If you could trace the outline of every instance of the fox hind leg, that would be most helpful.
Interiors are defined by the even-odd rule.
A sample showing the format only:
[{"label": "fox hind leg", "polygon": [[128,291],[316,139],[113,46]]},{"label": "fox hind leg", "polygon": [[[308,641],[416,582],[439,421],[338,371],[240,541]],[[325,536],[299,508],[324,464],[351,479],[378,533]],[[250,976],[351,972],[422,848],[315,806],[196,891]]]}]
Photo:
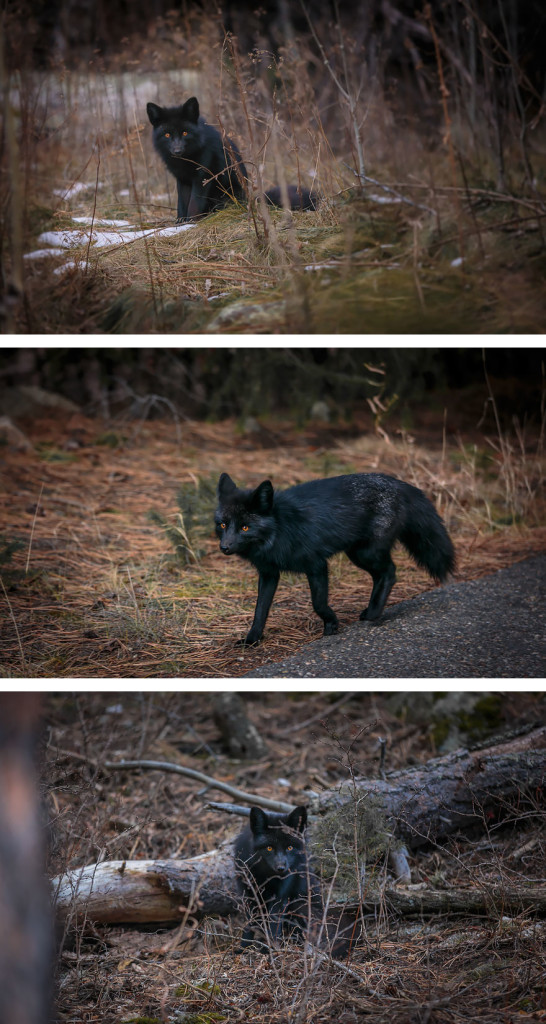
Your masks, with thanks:
[{"label": "fox hind leg", "polygon": [[328,604],[328,569],[327,562],[325,561],[307,573],[310,589],[313,608],[315,612],[323,621],[324,627],[324,631],[323,635],[332,635],[338,632],[338,620],[333,610]]},{"label": "fox hind leg", "polygon": [[360,620],[372,621],[377,619],[381,616],[396,578],[395,567],[389,552],[371,554],[369,550],[360,548],[351,548],[345,552],[350,560],[360,568],[372,575],[373,587],[368,606],[360,613]]}]

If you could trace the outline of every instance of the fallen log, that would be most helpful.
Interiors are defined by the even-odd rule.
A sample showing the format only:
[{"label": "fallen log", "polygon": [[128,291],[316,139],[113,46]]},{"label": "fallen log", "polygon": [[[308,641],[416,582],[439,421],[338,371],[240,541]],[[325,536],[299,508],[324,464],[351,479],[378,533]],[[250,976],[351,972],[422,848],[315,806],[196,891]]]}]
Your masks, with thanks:
[{"label": "fallen log", "polygon": [[323,814],[356,799],[370,800],[382,809],[397,836],[411,849],[440,840],[459,829],[464,830],[486,823],[491,825],[512,815],[523,813],[523,800],[528,808],[544,809],[546,805],[546,726],[493,746],[473,750],[461,749],[442,757],[432,759],[422,765],[389,773],[385,779],[350,779],[336,789],[328,790],[312,798],[309,807],[310,813]]},{"label": "fallen log", "polygon": [[[472,889],[438,890],[411,886],[403,890],[388,888],[372,899],[364,898],[361,907],[364,913],[374,913],[379,903],[383,903],[386,910],[405,916],[413,916],[447,914],[471,914],[492,913],[499,917],[504,915],[533,914],[546,915],[546,887],[537,885],[521,887],[491,886],[483,884]],[[352,909],[356,912],[360,908],[356,905],[352,908],[347,903],[344,908],[345,914]]]},{"label": "fallen log", "polygon": [[[390,773],[385,780],[357,779],[311,798],[310,811],[316,817],[356,799],[373,801],[386,817],[394,834],[412,849],[431,841],[437,842],[455,831],[543,810],[546,784],[546,726],[524,736],[489,748],[473,751],[462,750],[411,769]],[[226,841],[217,849],[187,860],[167,860],[109,861],[70,871],[52,881],[58,914],[64,919],[92,920],[103,923],[137,923],[181,920],[186,912],[193,915],[226,914],[236,910],[238,903],[231,841]],[[310,834],[312,839],[313,823],[311,819]]]},{"label": "fallen log", "polygon": [[70,923],[74,920],[102,923],[143,923],[181,921],[186,913],[200,916],[232,913],[237,909],[238,899],[234,872],[232,841],[219,848],[189,859],[114,861],[106,861],[69,872],[52,880],[53,894],[58,916]]}]

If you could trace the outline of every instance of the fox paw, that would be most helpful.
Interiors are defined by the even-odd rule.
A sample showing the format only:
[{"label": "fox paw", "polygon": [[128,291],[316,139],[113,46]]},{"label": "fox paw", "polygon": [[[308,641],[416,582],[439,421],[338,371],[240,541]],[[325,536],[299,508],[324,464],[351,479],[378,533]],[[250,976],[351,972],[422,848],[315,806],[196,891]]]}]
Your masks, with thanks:
[{"label": "fox paw", "polygon": [[255,646],[260,643],[261,636],[257,636],[252,634],[250,631],[246,636],[240,639],[235,642],[235,646],[240,647],[251,647]]}]

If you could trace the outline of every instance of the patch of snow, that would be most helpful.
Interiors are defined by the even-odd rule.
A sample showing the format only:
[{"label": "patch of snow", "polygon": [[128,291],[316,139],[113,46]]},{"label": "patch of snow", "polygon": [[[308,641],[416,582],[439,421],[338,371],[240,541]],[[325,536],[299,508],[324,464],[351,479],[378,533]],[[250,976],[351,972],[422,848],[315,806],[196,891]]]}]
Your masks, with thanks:
[{"label": "patch of snow", "polygon": [[[112,245],[120,245],[132,242],[137,239],[153,235],[157,237],[169,237],[196,226],[190,223],[159,229],[140,229],[132,228],[127,231],[93,231],[92,238],[92,243],[96,248]],[[84,230],[76,231],[65,230],[44,232],[39,236],[38,241],[45,245],[67,248],[72,248],[88,244],[89,234]]]},{"label": "patch of snow", "polygon": [[93,223],[97,224],[115,226],[131,226],[130,221],[124,220],[113,220],[99,217],[95,218],[83,216],[72,216],[71,219],[76,223],[89,224]]},{"label": "patch of snow", "polygon": [[464,262],[464,258],[460,256],[452,260],[450,265],[455,268],[458,267],[462,266]]},{"label": "patch of snow", "polygon": [[74,269],[78,267],[78,263],[74,260],[70,260],[61,266],[54,269],[53,272],[54,274],[59,275],[63,274],[69,270]]},{"label": "patch of snow", "polygon": [[401,202],[402,200],[396,196],[369,194],[365,197],[379,204],[396,204]]},{"label": "patch of snow", "polygon": [[307,271],[316,271],[320,270],[337,268],[341,265],[332,261],[331,263],[315,264],[305,266],[304,269]]},{"label": "patch of snow", "polygon": [[139,237],[142,237],[147,233],[143,231],[118,232],[98,231],[93,233],[92,238],[92,242],[97,248],[112,245],[120,245],[133,240]]},{"label": "patch of snow", "polygon": [[44,245],[57,246],[61,246],[64,248],[70,248],[82,244],[86,237],[85,232],[74,230],[65,230],[61,231],[52,231],[44,232],[38,236],[38,241]]},{"label": "patch of snow", "polygon": [[30,252],[24,254],[24,259],[36,259],[46,257],[64,255],[64,248],[48,248],[46,249],[41,249]]},{"label": "patch of snow", "polygon": [[156,229],[151,229],[150,233],[156,233],[160,237],[164,237],[169,236],[188,229],[196,227],[196,223],[185,223],[178,225],[158,230],[157,232]]},{"label": "patch of snow", "polygon": [[195,224],[189,223],[160,229],[135,229],[125,232],[99,232],[93,233],[93,243],[98,247],[109,245],[115,245],[126,244],[138,239],[152,235],[156,237],[169,237],[187,229],[195,227]]}]

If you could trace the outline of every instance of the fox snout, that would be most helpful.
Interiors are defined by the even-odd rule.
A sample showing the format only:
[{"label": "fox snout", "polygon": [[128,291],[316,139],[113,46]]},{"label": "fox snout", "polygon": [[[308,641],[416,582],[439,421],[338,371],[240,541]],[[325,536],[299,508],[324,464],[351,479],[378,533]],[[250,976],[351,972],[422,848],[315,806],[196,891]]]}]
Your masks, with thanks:
[{"label": "fox snout", "polygon": [[288,859],[284,853],[280,853],[276,855],[275,860],[274,866],[276,871],[280,874],[285,874],[289,872],[289,864]]}]

